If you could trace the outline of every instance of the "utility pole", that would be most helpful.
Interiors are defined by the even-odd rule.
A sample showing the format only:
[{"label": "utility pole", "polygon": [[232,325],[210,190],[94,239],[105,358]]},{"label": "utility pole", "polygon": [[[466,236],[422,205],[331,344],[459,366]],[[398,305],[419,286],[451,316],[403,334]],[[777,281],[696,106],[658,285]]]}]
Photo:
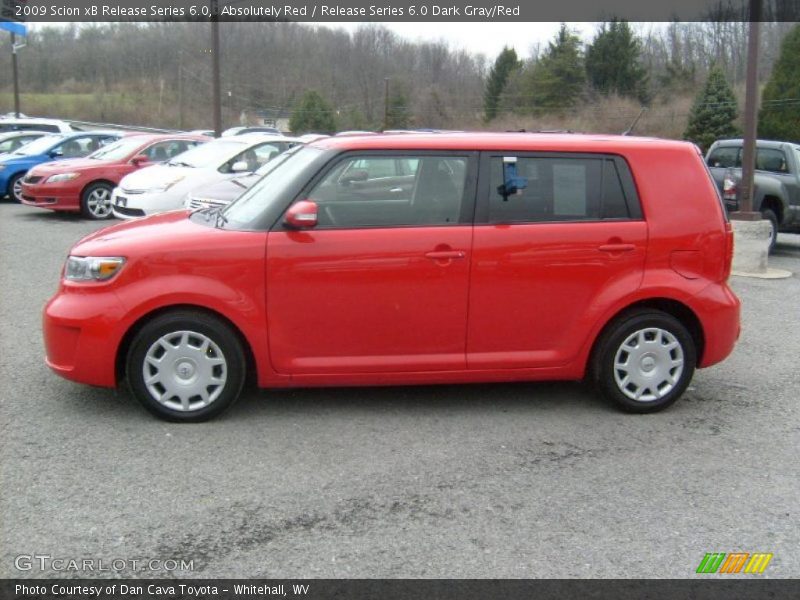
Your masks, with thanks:
[{"label": "utility pole", "polygon": [[387,130],[389,127],[389,78],[384,78],[384,109],[383,130]]},{"label": "utility pole", "polygon": [[18,47],[16,41],[16,34],[11,32],[12,60],[13,93],[14,99],[14,111],[17,118],[20,118],[20,108],[19,85],[18,75],[17,54]]},{"label": "utility pole", "polygon": [[215,136],[220,138],[222,131],[221,83],[220,66],[220,44],[219,21],[219,13],[218,0],[211,0],[212,16],[212,83],[213,105],[213,120]]},{"label": "utility pole", "polygon": [[732,218],[740,220],[756,221],[761,219],[761,213],[753,211],[754,172],[756,148],[757,126],[758,82],[757,82],[759,39],[762,0],[749,0],[749,28],[746,77],[746,92],[744,122],[744,135],[742,165],[741,196],[739,210],[732,214]]},{"label": "utility pole", "polygon": [[179,49],[178,54],[179,59],[178,64],[178,107],[179,111],[178,120],[178,128],[182,130],[184,129],[184,107],[183,102],[184,98],[183,83],[183,50]]}]

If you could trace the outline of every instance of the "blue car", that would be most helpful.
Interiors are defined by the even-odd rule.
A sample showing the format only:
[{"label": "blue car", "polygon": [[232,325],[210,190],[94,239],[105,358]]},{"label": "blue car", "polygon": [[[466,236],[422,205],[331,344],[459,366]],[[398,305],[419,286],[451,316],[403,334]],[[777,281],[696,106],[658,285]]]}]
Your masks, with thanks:
[{"label": "blue car", "polygon": [[21,198],[22,187],[21,182],[28,170],[42,163],[65,159],[84,157],[105,145],[119,139],[123,134],[108,132],[78,132],[66,134],[51,134],[45,135],[19,148],[11,153],[0,156],[0,195],[5,194],[19,202]]}]

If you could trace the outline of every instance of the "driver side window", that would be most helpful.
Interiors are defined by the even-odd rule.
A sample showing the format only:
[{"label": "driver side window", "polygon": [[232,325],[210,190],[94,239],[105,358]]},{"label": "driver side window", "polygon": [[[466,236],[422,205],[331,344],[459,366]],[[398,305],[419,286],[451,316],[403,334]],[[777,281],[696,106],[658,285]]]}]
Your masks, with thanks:
[{"label": "driver side window", "polygon": [[459,223],[464,195],[468,157],[426,155],[422,156],[372,156],[348,158],[335,165],[314,187],[307,198],[319,204],[318,228],[348,229],[352,228],[449,225]]}]

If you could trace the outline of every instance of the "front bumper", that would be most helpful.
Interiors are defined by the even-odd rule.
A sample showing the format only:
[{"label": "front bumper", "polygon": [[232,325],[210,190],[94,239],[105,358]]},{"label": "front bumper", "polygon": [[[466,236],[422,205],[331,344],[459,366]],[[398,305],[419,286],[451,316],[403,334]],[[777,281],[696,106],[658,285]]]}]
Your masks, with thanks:
[{"label": "front bumper", "polygon": [[59,210],[75,212],[80,210],[80,188],[72,186],[64,186],[57,184],[30,184],[23,181],[22,186],[22,203],[30,206],[34,206],[54,210]]},{"label": "front bumper", "polygon": [[43,331],[47,365],[55,372],[66,379],[97,386],[116,387],[116,357],[123,330],[122,323],[125,312],[115,293],[104,287],[96,286],[72,286],[63,283],[58,292],[46,305],[43,316]]},{"label": "front bumper", "polygon": [[120,219],[131,219],[184,208],[183,203],[183,198],[166,192],[131,193],[118,187],[112,192],[112,204],[114,216]]}]

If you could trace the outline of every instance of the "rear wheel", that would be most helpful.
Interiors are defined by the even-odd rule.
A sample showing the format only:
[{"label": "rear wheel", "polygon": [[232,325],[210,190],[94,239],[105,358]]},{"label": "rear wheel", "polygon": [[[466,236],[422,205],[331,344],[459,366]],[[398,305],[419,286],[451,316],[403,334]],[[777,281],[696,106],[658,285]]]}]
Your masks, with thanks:
[{"label": "rear wheel", "polygon": [[150,412],[163,419],[171,421],[196,422],[208,420],[220,414],[239,397],[245,380],[245,359],[241,343],[229,326],[218,319],[204,313],[192,311],[177,311],[157,317],[145,325],[133,340],[127,358],[126,369],[129,386],[133,394]]},{"label": "rear wheel", "polygon": [[90,185],[84,190],[81,196],[81,211],[84,217],[97,220],[110,218],[112,215],[112,187],[106,183],[98,182]]},{"label": "rear wheel", "polygon": [[599,340],[592,361],[592,379],[603,396],[625,411],[643,413],[655,412],[671,405],[682,395],[692,378],[696,364],[696,348],[692,337],[683,324],[671,315],[653,309],[639,309],[622,316],[608,327]]},{"label": "rear wheel", "polygon": [[776,245],[777,241],[778,227],[778,221],[777,216],[773,210],[769,209],[763,209],[761,212],[763,218],[770,222],[771,227],[769,247],[770,254],[774,249]]}]

